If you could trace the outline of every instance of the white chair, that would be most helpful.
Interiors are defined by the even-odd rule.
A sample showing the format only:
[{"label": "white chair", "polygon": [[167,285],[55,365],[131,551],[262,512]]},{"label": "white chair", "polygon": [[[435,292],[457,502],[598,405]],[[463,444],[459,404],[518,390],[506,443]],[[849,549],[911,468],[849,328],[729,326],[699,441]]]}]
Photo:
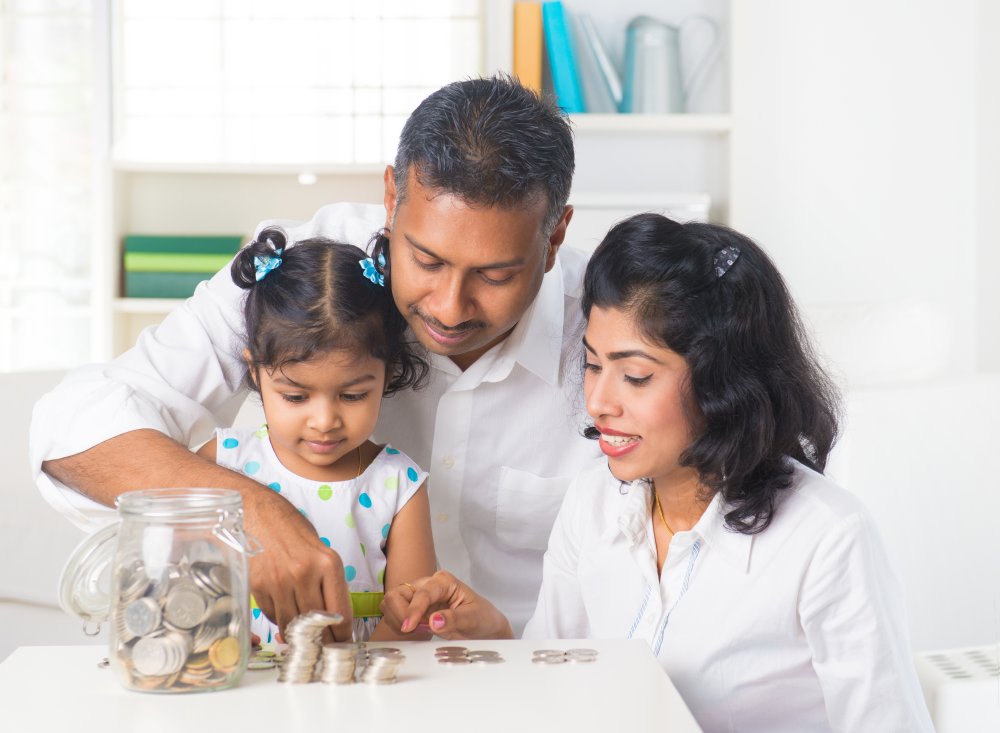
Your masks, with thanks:
[{"label": "white chair", "polygon": [[82,630],[82,622],[62,611],[58,605],[57,583],[66,559],[83,537],[82,533],[43,500],[32,479],[28,455],[28,431],[34,403],[63,377],[63,372],[0,373],[3,419],[0,424],[0,528],[0,661],[20,645],[106,643],[106,629],[97,637],[86,637]]},{"label": "white chair", "polygon": [[918,674],[937,733],[981,733],[985,731],[1000,731],[1000,644],[916,653],[915,658]]}]

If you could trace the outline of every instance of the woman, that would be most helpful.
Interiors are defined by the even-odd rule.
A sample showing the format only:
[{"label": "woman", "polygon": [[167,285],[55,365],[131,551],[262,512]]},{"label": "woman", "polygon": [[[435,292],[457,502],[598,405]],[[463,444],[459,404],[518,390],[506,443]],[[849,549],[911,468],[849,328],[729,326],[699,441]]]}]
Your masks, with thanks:
[{"label": "woman", "polygon": [[[837,431],[837,394],[815,360],[784,282],[765,253],[749,239],[721,226],[679,223],[648,213],[621,222],[608,233],[587,267],[583,305],[588,324],[584,342],[586,406],[608,465],[579,475],[568,491],[548,544],[538,604],[525,638],[644,638],[706,731],[932,731],[909,651],[903,595],[870,516],[858,499],[821,475]],[[509,636],[509,626],[493,606],[446,573],[392,591],[385,610],[408,632],[428,613],[432,631],[447,638]]]}]

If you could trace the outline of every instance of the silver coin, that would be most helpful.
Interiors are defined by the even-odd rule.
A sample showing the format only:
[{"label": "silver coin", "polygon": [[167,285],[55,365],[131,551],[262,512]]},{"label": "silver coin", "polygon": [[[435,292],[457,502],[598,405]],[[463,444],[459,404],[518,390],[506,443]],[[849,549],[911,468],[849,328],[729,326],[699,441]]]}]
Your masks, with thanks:
[{"label": "silver coin", "polygon": [[157,602],[149,598],[140,598],[126,605],[122,613],[122,619],[124,626],[132,636],[146,636],[161,626],[162,617],[161,611]]},{"label": "silver coin", "polygon": [[497,656],[495,657],[470,657],[470,661],[474,664],[481,665],[486,665],[499,664],[505,661],[501,656]]},{"label": "silver coin", "polygon": [[576,648],[565,651],[566,655],[589,656],[597,657],[599,654],[598,650],[588,648]]},{"label": "silver coin", "polygon": [[471,663],[471,661],[468,657],[462,656],[447,656],[438,658],[438,663],[445,665],[466,665]]},{"label": "silver coin", "polygon": [[491,650],[472,650],[467,653],[468,658],[473,658],[500,657],[502,656],[499,652]]},{"label": "silver coin", "polygon": [[435,652],[445,652],[450,653],[461,652],[463,653],[468,651],[467,647],[461,646],[442,646],[436,648]]},{"label": "silver coin", "polygon": [[565,659],[563,656],[545,655],[533,657],[532,661],[534,664],[545,665],[553,665],[565,663]]},{"label": "silver coin", "polygon": [[179,583],[169,591],[164,601],[163,612],[164,619],[173,626],[182,629],[191,629],[198,625],[204,618],[208,609],[208,605],[205,596],[191,583]]},{"label": "silver coin", "polygon": [[547,649],[534,650],[533,655],[534,657],[553,656],[553,657],[560,656],[560,657],[564,655],[563,650]]}]

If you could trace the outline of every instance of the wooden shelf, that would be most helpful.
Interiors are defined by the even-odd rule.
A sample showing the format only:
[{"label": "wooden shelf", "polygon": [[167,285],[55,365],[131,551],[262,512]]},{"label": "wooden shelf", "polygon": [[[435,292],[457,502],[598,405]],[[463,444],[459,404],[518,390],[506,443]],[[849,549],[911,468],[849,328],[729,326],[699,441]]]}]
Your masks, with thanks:
[{"label": "wooden shelf", "polygon": [[633,114],[575,114],[570,116],[574,128],[581,132],[651,132],[662,133],[729,134],[732,124],[730,115],[695,115],[683,114],[661,115]]}]

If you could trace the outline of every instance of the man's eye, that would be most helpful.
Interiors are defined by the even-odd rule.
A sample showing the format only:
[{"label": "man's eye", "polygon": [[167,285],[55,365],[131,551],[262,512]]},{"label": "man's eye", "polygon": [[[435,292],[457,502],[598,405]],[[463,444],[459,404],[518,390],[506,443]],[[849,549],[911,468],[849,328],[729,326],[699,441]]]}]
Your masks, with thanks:
[{"label": "man's eye", "polygon": [[480,275],[485,282],[490,285],[501,285],[506,283],[512,280],[515,274],[512,274],[502,278],[491,277],[480,271]]}]

